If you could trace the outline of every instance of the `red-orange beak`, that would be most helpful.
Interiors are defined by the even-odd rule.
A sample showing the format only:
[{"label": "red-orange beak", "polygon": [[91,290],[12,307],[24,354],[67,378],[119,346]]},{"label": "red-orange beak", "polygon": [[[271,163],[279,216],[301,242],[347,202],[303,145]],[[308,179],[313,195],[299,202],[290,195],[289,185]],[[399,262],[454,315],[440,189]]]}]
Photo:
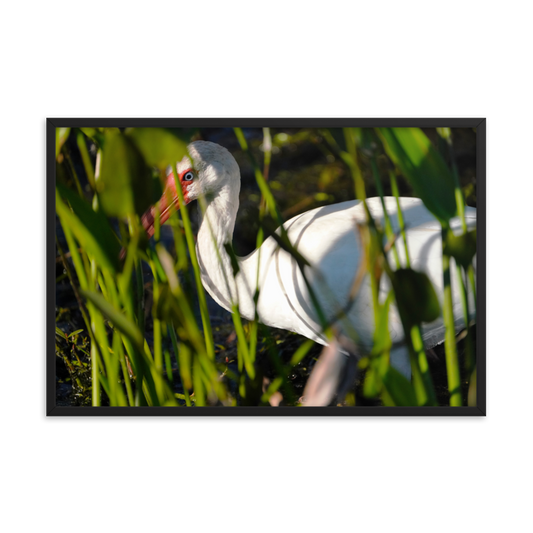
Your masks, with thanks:
[{"label": "red-orange beak", "polygon": [[[160,225],[164,224],[169,218],[173,209],[180,209],[179,198],[176,189],[176,181],[173,172],[167,175],[165,188],[162,196],[157,205],[157,209],[160,214]],[[153,206],[142,216],[141,221],[145,230],[150,238],[154,235],[155,227],[156,206]],[[188,169],[179,174],[179,182],[182,189],[185,205],[189,204],[188,192],[183,181],[183,176],[191,169]]]},{"label": "red-orange beak", "polygon": [[[160,225],[164,224],[169,218],[173,209],[180,209],[179,198],[176,189],[176,182],[172,171],[167,176],[165,188],[162,196],[156,207],[160,214]],[[156,206],[153,206],[145,212],[141,219],[142,224],[149,238],[153,237],[155,230],[155,226]],[[179,182],[182,189],[185,206],[190,202],[188,191],[186,189],[187,182],[183,182],[183,176],[192,169],[188,169],[179,174]],[[119,255],[120,259],[124,260],[126,253],[126,249],[122,248]]]}]

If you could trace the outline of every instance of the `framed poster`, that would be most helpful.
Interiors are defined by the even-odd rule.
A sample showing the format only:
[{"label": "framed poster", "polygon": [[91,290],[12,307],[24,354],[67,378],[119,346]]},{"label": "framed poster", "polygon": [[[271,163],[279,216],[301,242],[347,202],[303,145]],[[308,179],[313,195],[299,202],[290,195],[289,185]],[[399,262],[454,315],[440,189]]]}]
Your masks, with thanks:
[{"label": "framed poster", "polygon": [[486,119],[70,119],[47,120],[47,413],[52,416],[297,415],[423,415],[470,416],[486,414],[485,331]]}]

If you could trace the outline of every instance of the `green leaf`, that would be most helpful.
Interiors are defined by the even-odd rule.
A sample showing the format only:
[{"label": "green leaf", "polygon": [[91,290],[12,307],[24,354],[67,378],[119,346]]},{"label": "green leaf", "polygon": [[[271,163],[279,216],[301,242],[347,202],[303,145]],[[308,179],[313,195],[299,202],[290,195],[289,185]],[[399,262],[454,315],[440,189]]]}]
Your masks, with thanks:
[{"label": "green leaf", "polygon": [[142,155],[128,136],[116,131],[105,131],[105,142],[102,152],[101,170],[96,186],[102,208],[110,216],[124,217],[136,213],[141,216],[151,204],[152,195],[151,190],[152,183],[151,174]]},{"label": "green leaf", "polygon": [[173,328],[171,328],[171,335],[174,349],[178,359],[179,369],[183,387],[188,390],[192,389],[193,385],[192,378],[192,366],[193,354],[187,343],[180,343],[179,346]]},{"label": "green leaf", "polygon": [[162,128],[132,128],[125,131],[127,136],[132,139],[144,157],[148,165],[164,169],[173,164],[180,161],[187,153],[187,144],[170,131]]},{"label": "green leaf", "polygon": [[400,269],[392,273],[392,283],[394,290],[398,308],[401,315],[409,324],[418,324],[422,322],[431,322],[439,317],[441,312],[438,298],[431,282],[426,274],[408,268],[406,269]]},{"label": "green leaf", "polygon": [[459,265],[466,269],[471,264],[476,252],[476,239],[477,233],[475,229],[459,236],[454,235],[452,231],[448,231],[444,244],[444,253],[453,257]]},{"label": "green leaf", "polygon": [[391,345],[391,341],[389,327],[389,311],[393,296],[392,290],[388,292],[385,302],[380,307],[377,318],[377,323],[374,334],[374,342],[372,352],[376,354],[390,351]]},{"label": "green leaf", "polygon": [[65,335],[63,331],[56,326],[55,330],[56,334],[57,335],[64,339],[64,340],[68,340],[66,335]]},{"label": "green leaf", "polygon": [[382,387],[382,382],[381,377],[388,368],[389,359],[389,355],[391,347],[391,341],[388,323],[389,323],[389,311],[393,296],[393,291],[390,290],[385,301],[379,308],[377,315],[377,322],[374,334],[372,351],[369,360],[370,366],[366,373],[363,388],[363,394],[367,397],[375,397],[380,394]]},{"label": "green leaf", "polygon": [[120,132],[119,128],[80,128],[81,131],[88,137],[94,141],[99,148],[102,148],[105,143],[105,132]]},{"label": "green leaf", "polygon": [[85,135],[93,140],[97,141],[97,137],[101,136],[101,132],[99,132],[97,128],[80,128],[80,129]]},{"label": "green leaf", "polygon": [[[56,188],[56,210],[62,224],[68,226],[82,247],[95,258],[98,265],[102,268],[107,268],[114,272],[118,270],[119,262],[120,245],[107,219],[103,213],[94,211],[91,206],[76,194],[60,184]],[[72,211],[63,202],[62,198],[70,204]]]},{"label": "green leaf", "polygon": [[56,128],[56,157],[58,156],[61,150],[61,148],[68,138],[71,128]]},{"label": "green leaf", "polygon": [[107,301],[102,294],[90,291],[81,290],[82,295],[96,307],[104,316],[110,320],[115,328],[131,340],[142,353],[143,350],[144,338],[136,325],[124,314]]},{"label": "green leaf", "polygon": [[443,127],[445,128],[436,128],[438,135],[448,143],[452,142],[451,141],[451,128],[447,127]]},{"label": "green leaf", "polygon": [[449,220],[456,215],[455,185],[452,173],[441,156],[424,133],[419,128],[376,128],[387,154],[399,169],[412,186],[415,192],[423,201],[426,206],[444,226],[448,225]]},{"label": "green leaf", "polygon": [[408,379],[392,366],[390,366],[382,378],[384,386],[390,396],[393,400],[395,405],[400,406],[414,406],[418,405],[413,387]]},{"label": "green leaf", "polygon": [[382,384],[379,374],[377,370],[374,366],[370,366],[367,370],[365,374],[363,386],[363,395],[368,398],[372,398],[377,397],[380,392]]}]

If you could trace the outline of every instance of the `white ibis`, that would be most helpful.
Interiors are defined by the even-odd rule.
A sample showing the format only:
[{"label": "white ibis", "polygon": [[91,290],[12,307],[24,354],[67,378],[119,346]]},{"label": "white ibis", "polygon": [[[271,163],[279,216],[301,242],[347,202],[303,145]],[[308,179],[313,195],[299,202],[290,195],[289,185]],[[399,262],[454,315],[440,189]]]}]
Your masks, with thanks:
[{"label": "white ibis", "polygon": [[[204,287],[218,304],[231,312],[233,302],[238,302],[240,314],[249,321],[255,317],[254,295],[257,285],[260,291],[257,306],[258,317],[263,324],[295,332],[324,345],[328,344],[299,266],[291,254],[280,246],[273,237],[267,238],[259,249],[245,257],[238,258],[239,271],[234,279],[232,272],[231,259],[224,246],[232,240],[239,203],[240,171],[237,163],[228,150],[215,143],[198,141],[188,145],[189,155],[176,164],[185,204],[202,197],[205,201],[199,206],[200,222],[196,249]],[[358,201],[350,201],[317,208],[294,217],[284,224],[290,242],[311,265],[305,267],[307,277],[328,320],[334,317],[346,304],[363,255],[356,225],[366,223],[365,207]],[[407,238],[412,268],[427,273],[439,295],[443,293],[441,226],[418,198],[399,198],[407,231]],[[358,345],[364,350],[371,347],[374,328],[370,282],[365,276],[345,319],[335,324],[338,335],[356,333]],[[397,310],[391,305],[389,325],[394,347],[391,353],[391,363],[405,375],[410,376],[410,366],[406,348],[402,344],[404,334]],[[170,217],[169,195],[175,208],[179,208],[174,176],[170,172],[165,193],[159,203],[162,224]],[[423,327],[423,339],[428,349],[445,339],[442,318]],[[383,210],[380,198],[369,198],[367,203],[374,219],[383,225]],[[397,206],[395,198],[385,198],[386,208],[396,231]],[[143,224],[150,237],[154,231],[154,207],[143,216]],[[463,323],[458,291],[454,289],[453,298],[457,327]],[[465,208],[468,224],[475,224],[476,212],[475,208]],[[398,241],[398,249],[401,259],[404,255],[402,243]],[[382,283],[382,292],[388,291],[388,283]],[[460,222],[452,221],[452,228],[459,228]]]}]

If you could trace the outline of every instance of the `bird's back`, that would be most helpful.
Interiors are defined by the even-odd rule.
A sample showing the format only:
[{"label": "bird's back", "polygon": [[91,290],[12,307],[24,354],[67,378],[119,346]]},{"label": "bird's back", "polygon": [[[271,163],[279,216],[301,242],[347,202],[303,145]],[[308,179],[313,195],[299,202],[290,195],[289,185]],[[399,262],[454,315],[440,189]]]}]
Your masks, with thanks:
[{"label": "bird's back", "polygon": [[[291,243],[312,266],[305,269],[307,279],[317,296],[324,316],[329,320],[348,305],[351,291],[359,273],[363,258],[358,225],[367,223],[363,205],[356,200],[318,208],[294,217],[284,225]],[[260,294],[258,308],[260,319],[268,325],[290,329],[319,342],[325,342],[318,314],[299,266],[290,253],[280,248],[274,238],[268,238],[261,249]],[[441,226],[418,198],[399,198],[407,231],[411,267],[428,274],[442,302],[442,279]],[[371,347],[374,324],[370,283],[367,275],[359,285],[355,299],[350,305],[346,318],[337,324],[349,336],[356,334],[362,346]],[[444,330],[441,318],[424,327],[424,337],[428,347],[443,341]],[[392,308],[389,321],[393,342],[402,342],[403,331],[396,309]],[[379,198],[367,199],[367,204],[375,221],[384,227],[383,207]],[[388,197],[384,202],[394,231],[398,231],[396,198]],[[454,289],[455,314],[459,325],[461,319],[459,293]],[[405,254],[402,241],[398,239],[396,243],[402,265],[405,266]],[[475,224],[476,209],[467,208],[467,217],[470,224]],[[381,288],[381,298],[385,296],[391,286],[385,278]],[[460,220],[454,220],[451,227],[460,229]],[[391,266],[395,266],[391,255]]]}]

